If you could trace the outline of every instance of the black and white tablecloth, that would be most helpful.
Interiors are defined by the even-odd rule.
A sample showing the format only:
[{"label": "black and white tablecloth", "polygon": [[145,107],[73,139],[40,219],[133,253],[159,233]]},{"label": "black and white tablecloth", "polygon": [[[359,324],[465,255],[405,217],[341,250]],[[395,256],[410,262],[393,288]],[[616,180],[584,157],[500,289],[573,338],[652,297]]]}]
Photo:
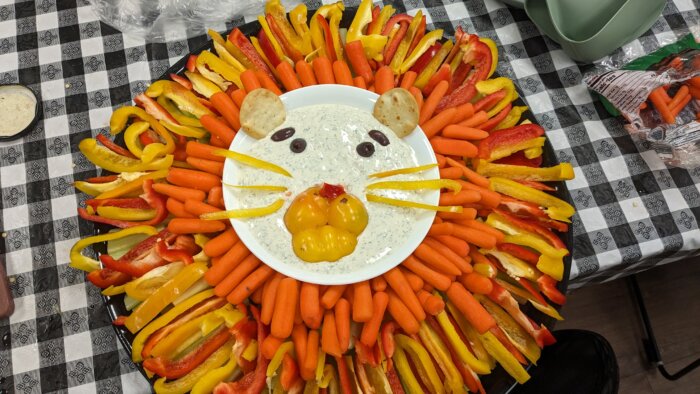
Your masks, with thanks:
[{"label": "black and white tablecloth", "polygon": [[[32,133],[19,141],[0,143],[0,233],[0,252],[4,257],[16,305],[14,316],[0,321],[0,392],[37,393],[52,392],[146,392],[150,389],[116,339],[98,290],[85,282],[83,273],[69,268],[68,250],[79,237],[92,234],[92,225],[76,218],[76,208],[86,197],[74,191],[71,182],[96,175],[95,169],[77,150],[79,140],[100,133],[106,134],[111,111],[128,102],[177,60],[206,41],[206,37],[149,46],[99,22],[87,0],[46,0],[15,2],[0,0],[0,84],[24,83],[41,96],[44,116]],[[508,8],[497,1],[409,0],[389,2],[401,10],[427,9],[428,23],[451,32],[458,23],[467,31],[492,38],[500,45],[498,72],[516,80],[533,112],[546,130],[560,160],[574,163],[576,179],[567,183],[578,212],[572,226],[575,242],[572,278],[574,286],[603,281],[692,255],[700,244],[700,168],[690,171],[667,168],[652,152],[636,146],[622,128],[619,120],[609,116],[581,82],[585,68],[576,65],[529,21],[522,10]],[[661,18],[637,42],[640,48],[649,49],[700,22],[697,5],[693,0],[669,0]],[[228,27],[250,21],[253,17],[234,20]],[[316,8],[321,2],[312,1],[308,8]]]}]

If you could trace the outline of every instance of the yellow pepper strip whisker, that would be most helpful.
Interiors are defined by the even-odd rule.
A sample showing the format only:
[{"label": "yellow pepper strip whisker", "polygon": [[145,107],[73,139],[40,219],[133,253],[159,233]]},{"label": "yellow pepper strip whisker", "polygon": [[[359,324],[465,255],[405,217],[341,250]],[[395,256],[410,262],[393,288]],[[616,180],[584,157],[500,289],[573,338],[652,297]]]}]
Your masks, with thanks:
[{"label": "yellow pepper strip whisker", "polygon": [[383,178],[396,175],[403,174],[408,174],[421,172],[429,170],[438,166],[437,164],[429,164],[427,165],[423,165],[415,167],[410,167],[387,171],[370,174],[368,178]]},{"label": "yellow pepper strip whisker", "polygon": [[278,165],[237,152],[232,151],[228,150],[221,149],[219,150],[215,150],[213,154],[231,159],[241,163],[252,167],[277,173],[289,177],[293,176],[286,170]]},{"label": "yellow pepper strip whisker", "polygon": [[238,189],[249,190],[259,191],[280,192],[284,192],[288,190],[288,188],[284,186],[272,185],[236,185],[225,183],[223,183],[225,186]]},{"label": "yellow pepper strip whisker", "polygon": [[448,212],[461,213],[464,207],[458,206],[439,206],[433,205],[410,201],[400,200],[381,196],[372,194],[366,194],[367,201],[372,202],[380,203],[397,206],[399,207],[414,208],[430,210],[444,212]]},{"label": "yellow pepper strip whisker", "polygon": [[199,218],[206,220],[238,219],[256,217],[265,216],[273,213],[280,209],[284,204],[284,199],[279,199],[267,206],[256,208],[245,208],[202,214]]},{"label": "yellow pepper strip whisker", "polygon": [[427,180],[405,181],[391,181],[377,182],[366,186],[367,190],[381,189],[404,190],[440,189],[444,188],[449,189],[456,193],[460,191],[462,187],[460,183],[454,180],[448,179],[439,179],[435,180]]}]

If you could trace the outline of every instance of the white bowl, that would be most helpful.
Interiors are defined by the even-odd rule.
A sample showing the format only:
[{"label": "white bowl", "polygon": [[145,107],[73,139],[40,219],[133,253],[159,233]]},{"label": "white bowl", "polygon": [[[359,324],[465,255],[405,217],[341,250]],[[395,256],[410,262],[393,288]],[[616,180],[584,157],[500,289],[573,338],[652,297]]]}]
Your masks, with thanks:
[{"label": "white bowl", "polygon": [[[434,219],[435,213],[430,210],[421,213],[413,224],[409,237],[405,238],[401,244],[392,246],[392,250],[378,261],[358,267],[340,275],[330,270],[323,272],[310,267],[317,264],[336,264],[328,263],[289,264],[283,261],[259,242],[245,219],[231,219],[232,225],[240,239],[255,256],[278,272],[301,281],[325,285],[334,285],[352,283],[370,279],[381,275],[399,264],[413,252],[425,237]],[[337,104],[350,106],[371,112],[378,97],[376,93],[354,87],[341,85],[319,85],[298,89],[279,96],[288,111],[294,109],[307,106],[323,104]],[[437,162],[430,143],[421,129],[417,127],[412,133],[403,139],[414,151],[419,165],[432,164]],[[229,149],[237,152],[246,153],[252,144],[258,141],[243,132],[238,132]],[[238,164],[231,160],[226,160],[223,177],[224,183],[238,184]],[[230,188],[224,187],[224,200],[226,209],[235,209],[241,207],[237,195]],[[439,202],[439,191],[431,191],[414,200],[436,206]],[[423,173],[426,179],[439,179],[439,170],[435,168]],[[361,253],[358,249],[353,253]]]}]

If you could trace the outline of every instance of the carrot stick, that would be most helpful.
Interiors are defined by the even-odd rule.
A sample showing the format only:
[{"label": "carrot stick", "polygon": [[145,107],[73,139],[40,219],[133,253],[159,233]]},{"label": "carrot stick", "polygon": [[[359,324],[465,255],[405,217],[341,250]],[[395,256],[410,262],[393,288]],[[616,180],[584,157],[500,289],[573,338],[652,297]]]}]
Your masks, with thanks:
[{"label": "carrot stick", "polygon": [[669,103],[668,101],[667,108],[672,109],[682,102],[685,98],[685,97],[689,95],[689,90],[688,86],[684,85],[682,85],[678,90],[675,95]]},{"label": "carrot stick", "polygon": [[240,240],[233,228],[230,228],[225,231],[217,236],[206,242],[204,246],[203,250],[206,255],[210,257],[216,257],[224,255],[228,251]]},{"label": "carrot stick", "polygon": [[264,72],[260,70],[255,70],[255,74],[262,87],[272,92],[278,96],[282,94],[282,93],[275,81],[274,81]]},{"label": "carrot stick", "polygon": [[209,269],[204,275],[205,281],[212,286],[216,286],[248,256],[250,255],[250,252],[243,243],[239,241],[235,244],[223,255],[218,263],[209,268]]},{"label": "carrot stick", "polygon": [[387,306],[387,309],[389,313],[400,327],[408,334],[417,334],[420,327],[418,321],[400,298],[389,288],[387,292],[389,298]]},{"label": "carrot stick", "polygon": [[674,107],[670,107],[670,111],[674,118],[681,112],[690,101],[692,98],[688,93],[678,104],[678,105]]},{"label": "carrot stick", "polygon": [[423,278],[424,282],[429,284],[439,290],[443,291],[448,288],[451,282],[450,277],[432,269],[414,256],[409,256],[402,263],[404,267],[413,272],[422,278]]},{"label": "carrot stick", "polygon": [[[237,132],[225,123],[214,116],[206,114],[200,117],[200,121],[206,130],[209,131],[212,136],[216,136],[220,138],[224,144],[230,145],[234,138],[236,133]],[[240,129],[240,122],[239,118],[235,123],[230,123],[233,121],[224,116],[224,119],[236,129]],[[229,99],[230,105],[236,107],[232,100],[222,92],[219,92]],[[237,113],[235,117],[239,117]],[[221,95],[216,97],[222,97]]]},{"label": "carrot stick", "polygon": [[204,202],[193,200],[186,200],[184,204],[185,210],[191,214],[198,216],[207,213],[219,212],[221,209],[208,204]]},{"label": "carrot stick", "polygon": [[226,277],[215,286],[214,293],[219,297],[225,297],[234,290],[237,285],[247,276],[253,272],[261,263],[259,259],[252,254],[249,254],[246,258],[241,261]]},{"label": "carrot stick", "polygon": [[462,284],[454,282],[447,291],[447,295],[449,299],[455,306],[466,318],[471,325],[481,334],[496,326],[496,323],[494,319],[477,300],[473,297],[471,293],[464,288]]},{"label": "carrot stick", "polygon": [[267,325],[269,325],[271,321],[273,312],[274,310],[275,298],[278,286],[280,282],[284,277],[281,273],[276,273],[272,279],[267,282],[263,290],[263,295],[261,305],[261,321]]},{"label": "carrot stick", "polygon": [[201,143],[194,141],[188,141],[186,147],[186,154],[189,156],[215,161],[222,162],[226,161],[224,157],[213,154],[213,151],[220,149],[209,145]]},{"label": "carrot stick", "polygon": [[171,167],[166,178],[169,183],[180,186],[201,190],[206,192],[212,188],[221,184],[221,179],[214,175],[205,172],[187,169]]},{"label": "carrot stick", "polygon": [[428,236],[449,235],[451,235],[454,229],[453,230],[453,225],[450,223],[438,223],[432,225],[428,232]]},{"label": "carrot stick", "polygon": [[476,111],[472,103],[466,103],[456,107],[455,116],[452,123],[458,123],[463,121],[473,116]]},{"label": "carrot stick", "polygon": [[239,108],[241,108],[243,102],[247,93],[246,93],[245,89],[237,89],[230,94],[230,96],[234,102],[238,107]]},{"label": "carrot stick", "polygon": [[427,237],[423,242],[425,243],[453,264],[463,273],[472,272],[472,268],[468,261],[463,257],[460,256],[455,253],[449,248],[433,238]]},{"label": "carrot stick", "polygon": [[388,66],[381,66],[375,75],[375,87],[376,93],[380,95],[389,90],[394,88],[394,75],[392,69]]},{"label": "carrot stick", "polygon": [[448,165],[454,166],[461,169],[465,178],[469,181],[478,186],[484,188],[490,188],[490,181],[485,177],[477,173],[471,169],[466,166],[463,162],[452,159],[448,157],[446,159]]},{"label": "carrot stick", "polygon": [[455,167],[449,167],[447,168],[440,168],[439,170],[440,178],[443,179],[461,179],[464,172],[460,169]]},{"label": "carrot stick", "polygon": [[443,111],[439,113],[423,124],[421,124],[421,127],[427,137],[427,138],[431,139],[446,126],[450,124],[453,117],[457,109],[453,107]]},{"label": "carrot stick", "polygon": [[372,289],[376,292],[385,290],[387,286],[387,284],[385,280],[382,276],[378,276],[370,280]]},{"label": "carrot stick", "polygon": [[318,329],[321,325],[321,320],[323,317],[323,311],[322,311],[319,299],[319,285],[303,282],[302,281],[300,293],[300,311],[302,319],[307,326],[312,329]]},{"label": "carrot stick", "polygon": [[653,90],[650,94],[649,99],[657,110],[661,116],[663,120],[667,123],[675,123],[675,117],[671,113],[662,95],[663,88],[660,87]]},{"label": "carrot stick", "polygon": [[421,110],[419,118],[419,124],[423,125],[425,123],[430,119],[431,119],[439,102],[443,98],[447,91],[449,87],[449,81],[440,81],[437,85],[432,91],[425,101]]},{"label": "carrot stick", "polygon": [[209,143],[212,147],[219,148],[228,148],[229,146],[220,138],[216,135],[211,135],[210,138]]},{"label": "carrot stick", "polygon": [[399,268],[406,278],[410,287],[413,291],[414,292],[416,292],[423,287],[424,283],[423,279],[422,279],[414,273],[400,267]]},{"label": "carrot stick", "polygon": [[487,233],[495,237],[498,243],[503,242],[505,235],[500,231],[482,222],[475,220],[470,220],[465,223],[467,227],[480,231]]},{"label": "carrot stick", "polygon": [[391,288],[397,294],[413,315],[418,321],[423,321],[426,317],[425,312],[422,308],[419,301],[404,275],[398,267],[395,267],[384,274],[384,277]]},{"label": "carrot stick", "polygon": [[486,122],[489,118],[486,112],[482,110],[477,112],[473,115],[458,123],[460,126],[471,127],[475,127]]},{"label": "carrot stick", "polygon": [[478,153],[478,148],[473,144],[467,141],[449,138],[439,137],[430,138],[431,145],[436,153],[447,155],[452,155],[466,157],[475,157]]},{"label": "carrot stick", "polygon": [[423,109],[422,108],[424,104],[424,100],[422,92],[417,87],[413,86],[409,88],[409,91],[417,102],[419,111]]},{"label": "carrot stick", "polygon": [[[210,98],[211,103],[229,124],[236,130],[240,129],[240,114],[239,109],[231,98],[225,92],[218,92],[213,94]],[[235,131],[232,135],[228,130],[222,130],[226,132],[227,136],[216,134],[226,142],[230,143],[235,135]],[[217,119],[210,115],[205,115],[200,118],[200,121],[204,127],[211,132],[202,118],[210,118]]]},{"label": "carrot stick", "polygon": [[222,162],[204,159],[199,158],[195,157],[187,157],[186,162],[196,169],[221,177],[223,174],[224,167],[224,163]]},{"label": "carrot stick", "polygon": [[342,353],[338,337],[335,317],[332,311],[326,311],[323,317],[323,323],[321,337],[321,349],[326,353],[338,357],[342,356]]},{"label": "carrot stick", "polygon": [[347,285],[332,285],[325,291],[321,298],[321,305],[326,309],[332,309],[336,303],[342,296],[344,292]]},{"label": "carrot stick", "polygon": [[453,234],[456,237],[464,240],[475,245],[485,249],[493,249],[497,243],[497,239],[492,235],[488,233],[463,226],[457,225]]},{"label": "carrot stick", "polygon": [[258,88],[261,88],[262,86],[255,73],[254,69],[249,69],[244,71],[240,75],[241,81],[244,86],[245,91],[248,93]]},{"label": "carrot stick", "polygon": [[227,297],[228,302],[234,305],[241,303],[253,293],[258,287],[262,286],[267,279],[275,273],[273,269],[263,263],[253,272],[244,278],[233,290]]},{"label": "carrot stick", "polygon": [[365,322],[371,319],[373,311],[371,299],[372,299],[372,292],[368,281],[364,281],[353,284],[353,293],[354,298],[352,307],[353,313],[352,319],[356,322]]},{"label": "carrot stick", "polygon": [[224,208],[223,203],[222,205],[223,199],[223,190],[221,186],[219,186],[212,188],[209,192],[207,198],[207,203],[218,208]]},{"label": "carrot stick", "polygon": [[310,380],[314,377],[317,365],[318,360],[319,342],[319,332],[316,330],[310,330],[308,334],[305,354],[304,361],[300,369],[301,375],[304,380]]},{"label": "carrot stick", "polygon": [[358,88],[365,89],[366,91],[367,87],[366,82],[364,78],[360,76],[357,76],[353,78],[353,85]]},{"label": "carrot stick", "polygon": [[409,71],[402,75],[400,86],[402,88],[408,90],[413,86],[417,77],[417,73],[413,71]]},{"label": "carrot stick", "polygon": [[471,220],[475,219],[477,214],[476,209],[468,207],[464,207],[462,212],[438,212],[437,216],[445,220]]},{"label": "carrot stick", "polygon": [[223,231],[226,227],[224,223],[217,221],[202,220],[197,218],[174,218],[169,222],[167,227],[169,232],[176,234],[185,234],[208,233]]},{"label": "carrot stick", "polygon": [[461,257],[465,257],[469,255],[469,244],[465,241],[450,235],[442,235],[440,236],[436,236],[436,239],[451,250],[456,254]]},{"label": "carrot stick", "polygon": [[432,268],[447,275],[459,275],[462,271],[453,263],[445,258],[431,247],[422,242],[414,252],[414,255],[419,259]]},{"label": "carrot stick", "polygon": [[493,289],[493,285],[492,281],[488,278],[476,272],[471,272],[473,273],[464,274],[458,278],[460,281],[468,291],[478,294],[483,294],[485,295],[490,294]]},{"label": "carrot stick", "polygon": [[[271,334],[279,338],[286,338],[291,335],[294,323],[294,315],[296,311],[299,295],[299,285],[298,281],[292,278],[284,278],[279,283],[276,294],[274,311],[271,323]],[[307,348],[307,357],[308,355],[308,346]]]},{"label": "carrot stick", "polygon": [[336,83],[344,85],[353,86],[353,80],[351,72],[348,66],[344,61],[340,60],[333,61],[332,67]]},{"label": "carrot stick", "polygon": [[426,312],[432,316],[435,316],[441,313],[445,309],[445,304],[443,300],[439,297],[432,294],[425,290],[420,290],[417,295],[422,305]]},{"label": "carrot stick", "polygon": [[343,297],[349,301],[351,305],[354,305],[354,286],[350,285],[348,285],[345,289],[344,294],[343,292]]},{"label": "carrot stick", "polygon": [[481,199],[480,203],[489,208],[494,208],[500,205],[501,197],[498,193],[488,189],[484,187],[481,187],[470,182],[460,181],[460,183],[462,186],[462,190],[473,190],[479,192],[481,195]]},{"label": "carrot stick", "polygon": [[313,68],[307,62],[303,60],[299,60],[295,66],[296,71],[299,77],[299,79],[303,86],[312,86],[318,83],[314,74]]},{"label": "carrot stick", "polygon": [[488,132],[478,129],[470,127],[462,126],[457,124],[453,124],[448,126],[443,129],[442,134],[444,137],[451,138],[466,140],[478,140],[483,139],[489,136]]},{"label": "carrot stick", "polygon": [[268,360],[271,360],[277,351],[280,346],[283,342],[283,340],[275,337],[272,335],[267,335],[260,346],[261,353],[263,357]]},{"label": "carrot stick", "polygon": [[292,332],[292,343],[293,341],[296,356],[299,366],[303,365],[303,362],[305,358],[307,341],[308,336],[307,331],[307,327],[303,324],[294,324]]},{"label": "carrot stick", "polygon": [[203,191],[189,188],[172,185],[164,183],[154,183],[152,187],[155,191],[159,193],[175,199],[179,201],[183,202],[187,199],[202,201],[205,199],[206,195]]},{"label": "carrot stick", "polygon": [[367,58],[365,54],[363,46],[360,40],[348,42],[345,46],[346,54],[355,74],[361,77],[365,80],[365,83],[370,83],[373,78],[373,74]]},{"label": "carrot stick", "polygon": [[[460,205],[468,203],[475,203],[481,201],[481,196],[478,192],[471,190],[463,190],[455,194],[456,193],[449,192],[441,193],[439,203],[441,205]],[[442,234],[436,234],[439,235],[444,235]]]},{"label": "carrot stick", "polygon": [[196,216],[189,213],[185,210],[184,205],[179,201],[171,197],[166,200],[166,208],[173,216],[181,218],[196,218]]},{"label": "carrot stick", "polygon": [[369,347],[373,347],[377,340],[379,329],[385,313],[389,300],[389,296],[384,292],[376,292],[373,297],[373,308],[374,312],[372,318],[363,325],[360,337],[360,342]]},{"label": "carrot stick", "polygon": [[302,87],[302,85],[297,76],[292,66],[288,62],[284,61],[278,64],[276,68],[279,77],[286,91],[290,91],[298,89]]},{"label": "carrot stick", "polygon": [[[344,353],[349,347],[351,333],[350,335],[351,320],[350,315],[350,303],[345,299],[341,297],[336,304],[334,309],[336,326],[341,353]],[[373,314],[373,318],[379,312],[375,309]]]},{"label": "carrot stick", "polygon": [[445,156],[438,154],[436,154],[436,159],[438,163],[438,167],[440,168],[444,168],[446,164],[446,160]]},{"label": "carrot stick", "polygon": [[331,84],[335,83],[335,79],[333,74],[333,70],[331,60],[324,56],[320,56],[312,61],[312,67],[317,80],[319,84]]},{"label": "carrot stick", "polygon": [[[259,305],[262,301],[262,293],[264,285],[263,283],[263,285],[258,287],[252,294],[250,297],[251,302]],[[266,283],[270,280],[265,280],[265,284]]]}]

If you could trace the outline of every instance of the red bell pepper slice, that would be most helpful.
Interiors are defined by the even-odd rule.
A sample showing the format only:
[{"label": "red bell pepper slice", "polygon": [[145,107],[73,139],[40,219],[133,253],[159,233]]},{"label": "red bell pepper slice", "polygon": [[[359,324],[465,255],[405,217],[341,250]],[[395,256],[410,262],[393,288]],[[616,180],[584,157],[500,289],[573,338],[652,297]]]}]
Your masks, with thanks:
[{"label": "red bell pepper slice", "polygon": [[318,22],[322,29],[324,34],[325,48],[326,56],[332,61],[337,60],[335,49],[331,32],[328,22],[322,15],[318,14],[316,17]]},{"label": "red bell pepper slice", "polygon": [[[530,167],[537,168],[542,165],[543,159],[541,155],[535,158],[529,159],[525,156],[524,151],[518,151],[508,156],[494,161],[494,163],[499,164],[517,165]],[[547,190],[545,189],[538,188],[538,190]],[[524,183],[519,181],[517,182]]]},{"label": "red bell pepper slice", "polygon": [[107,268],[104,268],[90,272],[87,276],[87,279],[94,285],[102,289],[108,288],[110,286],[117,286],[122,285],[126,283],[131,280],[130,276],[120,272]]},{"label": "red bell pepper slice", "polygon": [[119,315],[116,319],[112,321],[112,324],[116,326],[124,326],[127,318],[129,317],[124,315]]},{"label": "red bell pepper slice", "polygon": [[281,45],[284,51],[295,63],[300,60],[304,59],[303,54],[298,51],[289,41],[282,31],[274,18],[271,14],[266,14],[265,18],[273,34],[277,40]]},{"label": "red bell pepper slice", "polygon": [[384,50],[382,63],[386,65],[390,64],[402,40],[405,36],[409,27],[409,22],[401,22],[399,29],[391,41],[386,45]]},{"label": "red bell pepper slice", "polygon": [[490,71],[493,60],[491,51],[488,46],[479,40],[478,36],[470,34],[467,45],[467,49],[463,57],[462,62],[473,65],[475,72],[475,82],[481,81],[486,79]]},{"label": "red bell pepper slice", "polygon": [[152,98],[143,93],[142,93],[134,97],[134,102],[139,106],[143,108],[146,112],[158,120],[164,120],[173,123],[177,125],[179,124],[172,115]]},{"label": "red bell pepper slice", "polygon": [[479,153],[478,157],[481,159],[490,159],[491,151],[497,147],[500,147],[513,145],[544,135],[544,131],[541,126],[534,124],[524,124],[513,127],[495,131],[479,143]]},{"label": "red bell pepper slice", "polygon": [[335,357],[339,378],[340,388],[342,394],[353,394],[351,379],[349,373],[348,367],[344,357]]},{"label": "red bell pepper slice", "polygon": [[143,146],[146,146],[152,143],[161,142],[161,141],[158,135],[152,130],[150,129],[145,132],[140,134],[139,136],[139,140]]},{"label": "red bell pepper slice", "polygon": [[358,341],[355,344],[356,354],[360,363],[364,364],[368,364],[373,367],[378,367],[378,361],[375,357],[375,355],[372,349],[366,345]]},{"label": "red bell pepper slice", "polygon": [[79,216],[84,219],[95,222],[107,224],[120,228],[125,228],[140,225],[155,225],[159,224],[166,219],[169,213],[166,208],[166,199],[161,195],[152,189],[153,182],[152,178],[143,182],[143,189],[145,193],[141,195],[141,198],[145,200],[151,208],[156,210],[156,214],[152,219],[137,222],[114,219],[110,219],[90,214],[83,208],[78,208]]},{"label": "red bell pepper slice", "polygon": [[285,391],[289,391],[293,385],[299,378],[299,372],[297,364],[294,359],[288,353],[284,355],[282,362],[282,368],[280,374],[280,383],[282,387]]},{"label": "red bell pepper slice", "polygon": [[182,261],[187,265],[194,262],[192,254],[184,249],[174,248],[169,248],[164,240],[162,240],[156,243],[156,253],[163,259],[170,262]]},{"label": "red bell pepper slice", "polygon": [[405,394],[405,392],[398,376],[394,368],[387,368],[386,375],[388,381],[393,394]]},{"label": "red bell pepper slice", "polygon": [[390,33],[395,25],[404,22],[409,24],[413,19],[413,17],[409,15],[404,13],[405,14],[400,14],[392,16],[387,22],[382,31],[381,34],[388,37]]},{"label": "red bell pepper slice", "polygon": [[485,131],[490,131],[500,123],[504,119],[505,119],[512,108],[512,103],[508,103],[500,112],[491,118],[487,121],[476,127]]},{"label": "red bell pepper slice", "polygon": [[448,93],[450,93],[462,85],[465,81],[469,73],[472,69],[472,65],[468,63],[460,63],[454,71],[451,78]]},{"label": "red bell pepper slice", "polygon": [[280,59],[267,35],[263,29],[261,29],[257,36],[260,46],[260,48],[263,52],[272,65],[274,67],[278,67],[276,66],[283,61]]},{"label": "red bell pepper slice", "polygon": [[248,39],[238,28],[234,28],[228,35],[228,40],[236,46],[249,60],[253,64],[257,70],[260,70],[268,74],[271,79],[275,80],[274,76],[263,59],[257,52],[250,41]]},{"label": "red bell pepper slice", "polygon": [[507,93],[505,89],[501,89],[482,98],[475,103],[473,107],[475,113],[482,110],[487,111],[490,109],[500,101],[505,98]]},{"label": "red bell pepper slice", "polygon": [[135,246],[128,252],[119,259],[115,259],[109,255],[105,254],[100,255],[100,261],[108,268],[138,278],[154,268],[167,264],[167,261],[160,257],[155,250],[155,246],[159,239],[170,241],[174,240],[177,236],[168,232],[166,228],[159,233],[147,238]]},{"label": "red bell pepper slice", "polygon": [[[444,80],[449,81],[451,74],[450,66],[447,64],[443,64],[433,76],[429,80],[425,86],[422,91],[425,97],[429,95],[438,83]],[[475,87],[474,90],[476,92]]]},{"label": "red bell pepper slice", "polygon": [[566,296],[557,289],[557,281],[551,277],[545,274],[544,274],[538,278],[537,281],[538,286],[542,293],[553,302],[559,305],[563,305],[566,301]]},{"label": "red bell pepper slice", "polygon": [[387,359],[391,359],[392,358],[396,348],[394,337],[394,333],[398,327],[394,321],[391,321],[384,324],[381,329],[381,333],[382,345],[384,353]]},{"label": "red bell pepper slice", "polygon": [[540,236],[549,242],[553,246],[558,249],[566,249],[566,246],[558,236],[545,227],[534,221],[523,219],[502,210],[497,209],[493,210],[503,217],[512,224],[526,231],[534,233]]},{"label": "red bell pepper slice", "polygon": [[489,330],[501,343],[521,364],[526,365],[529,363],[527,361],[520,351],[513,345],[499,326],[494,326]]},{"label": "red bell pepper slice", "polygon": [[409,70],[412,71],[416,73],[416,74],[420,74],[425,68],[440,49],[443,45],[441,43],[437,42],[430,47],[427,51],[420,56],[416,62]]},{"label": "red bell pepper slice", "polygon": [[178,83],[184,87],[189,90],[193,90],[193,86],[192,83],[188,79],[181,76],[177,74],[171,73],[169,75],[172,80]]},{"label": "red bell pepper slice", "polygon": [[377,23],[377,19],[379,15],[381,10],[379,6],[375,6],[372,10],[372,20],[367,26],[366,30],[367,32],[371,31],[375,23]]},{"label": "red bell pepper slice", "polygon": [[135,198],[126,198],[104,199],[90,199],[85,201],[85,204],[95,209],[101,206],[110,206],[122,208],[141,209],[151,209],[150,205],[144,200],[141,198],[137,197]]},{"label": "red bell pepper slice", "polygon": [[547,217],[546,213],[538,206],[533,203],[527,202],[503,195],[502,197],[500,206],[506,209],[511,213],[519,216],[520,217],[525,217],[529,216],[531,217],[540,218]]},{"label": "red bell pepper slice", "polygon": [[109,175],[105,176],[93,177],[86,179],[86,182],[93,183],[108,183],[114,181],[118,179],[118,175]]},{"label": "red bell pepper slice", "polygon": [[192,72],[195,72],[196,70],[196,65],[197,55],[192,54],[190,55],[189,56],[185,67],[188,71]]},{"label": "red bell pepper slice", "polygon": [[[542,182],[537,181],[521,180],[515,180],[519,183],[537,190],[548,191],[549,191],[553,192],[557,190],[553,187],[546,184]],[[533,159],[527,159],[530,160],[535,160]]]},{"label": "red bell pepper slice", "polygon": [[509,243],[500,243],[496,246],[498,250],[508,253],[515,257],[520,259],[532,265],[536,265],[538,261],[540,255],[527,248],[515,244]]},{"label": "red bell pepper slice", "polygon": [[130,158],[135,159],[135,156],[127,149],[123,147],[118,145],[111,140],[103,134],[99,134],[95,137],[100,143],[113,152],[120,155]]},{"label": "red bell pepper slice", "polygon": [[543,305],[547,305],[546,301],[542,295],[540,293],[527,279],[521,278],[517,277],[519,278],[515,278],[515,280],[537,300],[537,302]]},{"label": "red bell pepper slice", "polygon": [[[461,86],[442,98],[437,106],[436,111],[440,112],[448,108],[455,107],[471,101],[477,92],[474,79],[471,75]],[[447,66],[449,71],[449,66],[445,64],[441,67]]]},{"label": "red bell pepper slice", "polygon": [[415,48],[425,34],[426,28],[426,17],[424,14],[421,19],[421,21],[417,29],[413,39],[411,43],[407,52],[406,51],[407,56],[412,53]]}]

